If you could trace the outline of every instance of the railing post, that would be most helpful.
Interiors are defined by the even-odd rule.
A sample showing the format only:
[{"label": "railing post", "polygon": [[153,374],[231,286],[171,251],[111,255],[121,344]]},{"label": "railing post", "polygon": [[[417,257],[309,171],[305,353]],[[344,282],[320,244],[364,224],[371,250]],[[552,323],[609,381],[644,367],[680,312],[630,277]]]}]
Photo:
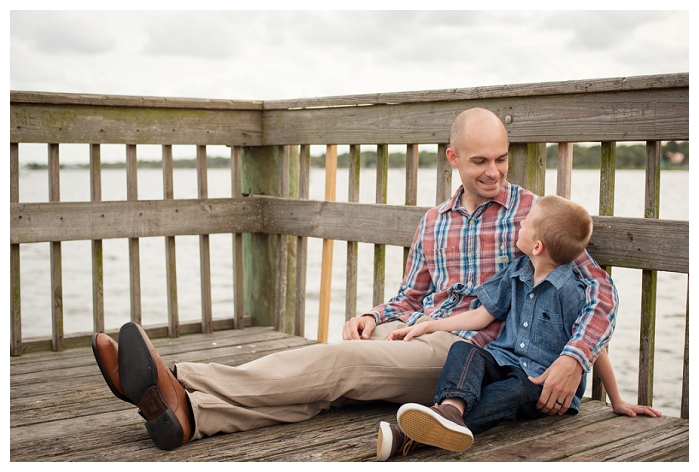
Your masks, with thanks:
[{"label": "railing post", "polygon": [[[243,237],[243,274],[244,312],[251,317],[253,326],[275,326],[275,300],[278,296],[277,287],[277,236],[259,233],[245,233]],[[254,195],[279,196],[279,172],[285,150],[283,146],[263,146],[259,147],[243,147],[241,163],[242,177],[242,195]]]},{"label": "railing post", "polygon": [[529,190],[538,195],[544,195],[545,189],[545,181],[546,143],[511,143],[509,153],[509,162],[508,181],[521,186]]}]

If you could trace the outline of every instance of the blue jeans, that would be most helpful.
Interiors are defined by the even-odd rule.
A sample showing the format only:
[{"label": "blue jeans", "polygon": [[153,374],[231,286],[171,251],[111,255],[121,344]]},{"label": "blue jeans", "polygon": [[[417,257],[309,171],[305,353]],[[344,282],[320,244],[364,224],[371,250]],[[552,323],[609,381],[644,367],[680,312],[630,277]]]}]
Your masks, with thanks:
[{"label": "blue jeans", "polygon": [[452,345],[438,382],[434,401],[438,404],[447,398],[462,398],[466,403],[466,409],[462,419],[475,435],[493,428],[504,421],[539,418],[546,415],[535,407],[543,387],[536,385],[529,380],[526,372],[517,366],[500,366],[488,352],[472,344],[464,342],[457,342]]}]

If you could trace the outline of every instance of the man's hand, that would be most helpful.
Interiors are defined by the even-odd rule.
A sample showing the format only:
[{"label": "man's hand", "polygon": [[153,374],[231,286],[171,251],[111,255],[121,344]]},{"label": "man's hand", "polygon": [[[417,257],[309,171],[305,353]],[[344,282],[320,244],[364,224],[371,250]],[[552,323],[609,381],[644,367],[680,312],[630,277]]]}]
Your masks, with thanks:
[{"label": "man's hand", "polygon": [[569,407],[580,383],[583,370],[581,365],[575,358],[565,355],[561,355],[542,375],[536,378],[530,378],[531,381],[537,385],[543,385],[543,389],[536,407],[541,411],[550,415],[565,413]]},{"label": "man's hand", "polygon": [[368,339],[376,326],[376,322],[374,316],[367,315],[353,318],[346,322],[343,327],[342,334],[343,340],[353,340]]}]

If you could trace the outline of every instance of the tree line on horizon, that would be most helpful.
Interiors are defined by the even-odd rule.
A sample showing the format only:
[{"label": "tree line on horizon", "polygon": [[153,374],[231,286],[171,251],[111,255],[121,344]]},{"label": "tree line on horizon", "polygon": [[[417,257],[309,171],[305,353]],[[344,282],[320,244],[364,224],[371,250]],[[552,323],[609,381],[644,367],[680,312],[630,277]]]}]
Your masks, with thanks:
[{"label": "tree line on horizon", "polygon": [[[662,168],[669,169],[689,169],[689,142],[668,141],[661,145],[661,160]],[[616,145],[616,169],[645,169],[645,144],[635,144],[631,145]],[[601,161],[601,145],[584,146],[575,144],[573,151],[573,169],[599,169]],[[418,153],[418,167],[423,168],[429,168],[436,167],[437,159],[437,152],[423,150]],[[364,168],[376,168],[376,151],[368,150],[360,152],[360,166]],[[230,168],[230,158],[227,157],[207,156],[207,168]],[[547,145],[546,160],[547,168],[557,168],[558,144]],[[388,162],[390,168],[405,168],[406,154],[399,152],[389,153]],[[173,168],[196,168],[196,159],[173,159]],[[138,160],[138,168],[161,168],[161,161]],[[310,157],[310,166],[324,168],[325,164],[325,154]],[[338,167],[347,169],[349,162],[349,153],[338,154]],[[101,164],[103,169],[120,169],[125,167],[125,162],[105,163]],[[47,169],[47,164],[26,164],[27,169]],[[89,164],[77,164],[69,167],[78,168],[89,168]]]}]

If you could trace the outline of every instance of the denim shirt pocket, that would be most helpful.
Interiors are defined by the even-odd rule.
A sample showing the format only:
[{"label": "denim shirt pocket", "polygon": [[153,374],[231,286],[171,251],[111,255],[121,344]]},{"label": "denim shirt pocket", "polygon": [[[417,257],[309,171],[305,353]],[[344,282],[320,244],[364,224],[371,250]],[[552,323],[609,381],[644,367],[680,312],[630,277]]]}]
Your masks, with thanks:
[{"label": "denim shirt pocket", "polygon": [[535,322],[533,343],[541,347],[551,349],[558,351],[562,350],[565,345],[568,341],[569,337],[566,332],[563,314],[547,311],[539,311],[535,315]]}]

